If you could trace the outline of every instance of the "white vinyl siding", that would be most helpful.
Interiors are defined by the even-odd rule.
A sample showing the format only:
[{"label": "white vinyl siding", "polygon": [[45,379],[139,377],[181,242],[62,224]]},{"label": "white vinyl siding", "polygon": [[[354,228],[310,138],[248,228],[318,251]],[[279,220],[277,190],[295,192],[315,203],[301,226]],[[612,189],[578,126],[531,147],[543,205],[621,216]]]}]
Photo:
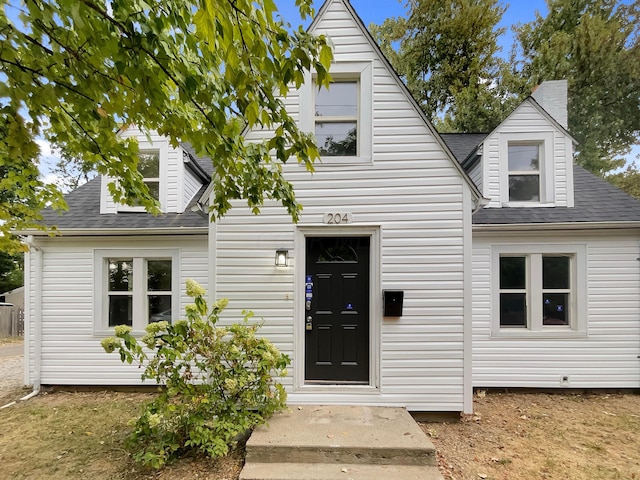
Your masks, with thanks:
[{"label": "white vinyl siding", "polygon": [[[640,388],[640,363],[637,358],[640,347],[640,304],[638,300],[640,289],[640,266],[637,260],[640,247],[637,235],[615,232],[583,233],[564,232],[560,234],[549,233],[510,235],[509,243],[521,246],[522,250],[530,249],[532,244],[546,243],[557,248],[568,247],[579,243],[585,245],[586,272],[583,276],[586,283],[583,294],[578,288],[576,301],[582,306],[581,318],[576,319],[586,327],[582,334],[571,336],[564,332],[542,337],[520,335],[516,338],[493,335],[497,308],[492,309],[491,284],[492,280],[491,259],[492,245],[506,243],[507,234],[491,237],[485,234],[474,237],[473,284],[473,378],[475,387],[585,388]],[[562,382],[562,377],[568,377],[567,382]]]},{"label": "white vinyl siding", "polygon": [[[120,134],[125,138],[137,136],[141,152],[158,150],[160,154],[160,196],[161,212],[166,213],[182,213],[189,202],[202,185],[190,172],[185,172],[186,168],[183,162],[183,148],[174,148],[170,146],[167,138],[156,134],[150,136],[151,142],[137,129],[132,127]],[[103,175],[102,180],[100,214],[114,214],[120,212],[144,212],[141,207],[128,207],[114,203],[108,191],[107,184],[115,180]]]},{"label": "white vinyl siding", "polygon": [[473,168],[467,172],[469,176],[474,183],[478,188],[481,192],[482,190],[482,161],[479,161]]},{"label": "white vinyl siding", "polygon": [[196,194],[201,189],[202,185],[201,180],[192,173],[189,169],[185,168],[184,179],[184,185],[182,198],[183,210],[185,210]]},{"label": "white vinyl siding", "polygon": [[[317,26],[316,33],[327,33],[335,47],[336,64],[371,61],[373,66],[372,159],[371,164],[324,166],[311,175],[295,164],[285,166],[286,175],[295,185],[297,199],[304,207],[299,224],[295,227],[282,207],[267,203],[259,216],[254,216],[240,202],[210,230],[216,239],[216,297],[230,297],[226,322],[240,318],[242,309],[250,309],[265,322],[262,332],[293,358],[290,377],[284,380],[292,403],[350,403],[407,406],[410,410],[443,411],[463,411],[464,339],[464,233],[470,226],[471,209],[464,211],[463,196],[469,194],[469,188],[415,108],[340,2],[333,2]],[[398,319],[383,319],[380,307],[371,311],[372,331],[377,331],[373,355],[379,359],[372,374],[374,387],[355,392],[329,388],[308,392],[295,383],[294,378],[301,378],[303,360],[294,356],[299,351],[300,315],[304,294],[296,277],[297,267],[304,266],[304,243],[298,240],[305,229],[319,229],[338,237],[359,228],[379,231],[379,250],[373,254],[379,269],[379,282],[370,288],[374,304],[379,306],[382,289],[405,291],[403,316]],[[323,226],[324,213],[337,211],[352,213],[353,222],[347,226]],[[285,269],[274,267],[274,253],[277,248],[288,248],[291,266]],[[285,101],[296,115],[296,91]],[[258,140],[266,132],[253,131],[247,137]]]},{"label": "white vinyl siding", "polygon": [[[140,385],[140,370],[134,365],[121,364],[118,355],[105,353],[100,344],[102,337],[94,334],[94,260],[95,250],[106,249],[127,251],[139,249],[149,252],[159,249],[166,250],[179,250],[180,264],[175,266],[175,275],[179,275],[180,295],[179,311],[183,314],[185,305],[191,301],[185,294],[185,280],[191,277],[207,288],[208,280],[207,242],[205,237],[182,238],[175,236],[171,237],[125,238],[97,238],[76,240],[60,238],[38,240],[39,253],[42,257],[42,301],[41,324],[42,328],[41,367],[41,384],[82,385]],[[37,320],[30,314],[31,334]],[[31,367],[28,381],[33,383],[35,370]],[[30,343],[34,343],[35,335],[30,337]],[[33,260],[31,270],[35,268]]]},{"label": "white vinyl siding", "polygon": [[[566,133],[560,130],[530,102],[525,101],[490,135],[486,138],[483,145],[481,184],[478,184],[484,196],[490,199],[487,208],[497,208],[509,205],[508,170],[508,144],[538,142],[541,146],[541,157],[540,180],[542,197],[539,206],[573,206],[572,140]],[[521,206],[535,206],[530,203],[524,202]],[[518,201],[512,203],[518,206]]]}]

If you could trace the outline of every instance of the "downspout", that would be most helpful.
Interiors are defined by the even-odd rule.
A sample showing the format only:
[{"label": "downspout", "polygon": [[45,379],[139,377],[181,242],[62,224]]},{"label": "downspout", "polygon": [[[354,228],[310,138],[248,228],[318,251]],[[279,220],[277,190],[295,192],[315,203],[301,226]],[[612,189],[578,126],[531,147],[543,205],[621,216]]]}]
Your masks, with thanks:
[{"label": "downspout", "polygon": [[[30,352],[30,344],[33,344],[33,367],[34,371],[33,386],[33,391],[19,400],[25,401],[36,396],[40,393],[41,386],[40,382],[41,376],[41,334],[42,326],[41,322],[42,304],[42,252],[33,242],[33,235],[28,235],[26,243],[29,248],[31,259],[34,264],[33,292],[31,291],[29,297],[34,299],[33,310],[29,312],[30,321],[28,326],[33,333],[33,338],[28,341],[25,345],[25,356],[28,356]],[[27,268],[31,268],[30,264]]]}]

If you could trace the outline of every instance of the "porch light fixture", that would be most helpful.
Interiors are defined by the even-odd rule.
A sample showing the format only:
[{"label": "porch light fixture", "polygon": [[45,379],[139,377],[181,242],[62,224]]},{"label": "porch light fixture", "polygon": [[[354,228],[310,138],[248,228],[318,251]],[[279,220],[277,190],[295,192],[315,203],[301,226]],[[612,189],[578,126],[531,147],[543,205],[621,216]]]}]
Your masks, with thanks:
[{"label": "porch light fixture", "polygon": [[277,249],[275,255],[275,265],[279,267],[284,267],[288,266],[288,250],[286,249]]}]

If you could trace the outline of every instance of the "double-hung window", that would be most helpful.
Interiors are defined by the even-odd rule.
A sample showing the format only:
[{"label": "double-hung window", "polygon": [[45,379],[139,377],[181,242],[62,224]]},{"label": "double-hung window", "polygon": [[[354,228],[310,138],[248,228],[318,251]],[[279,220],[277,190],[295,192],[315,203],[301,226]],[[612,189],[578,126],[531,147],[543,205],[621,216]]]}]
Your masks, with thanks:
[{"label": "double-hung window", "polygon": [[358,113],[359,81],[346,81],[332,82],[328,89],[322,88],[316,90],[315,101],[315,137],[321,156],[347,156],[354,157],[358,156],[358,129],[359,117]]},{"label": "double-hung window", "polygon": [[373,62],[334,62],[331,67],[332,81],[328,87],[319,87],[315,81],[313,73],[309,73],[300,89],[300,127],[304,132],[314,133],[321,159],[315,166],[343,166],[372,163],[373,137]]},{"label": "double-hung window", "polygon": [[541,147],[540,143],[509,143],[508,148],[508,166],[509,202],[540,202],[541,196],[541,180],[540,176],[541,158]]},{"label": "double-hung window", "polygon": [[497,246],[494,255],[493,271],[495,272],[494,285],[495,290],[494,311],[494,331],[512,333],[520,331],[544,333],[583,330],[586,324],[584,308],[585,300],[585,285],[584,246],[545,246],[526,253],[516,246],[504,247]]},{"label": "double-hung window", "polygon": [[134,331],[141,332],[149,323],[161,321],[171,321],[177,318],[179,281],[177,273],[177,253],[173,251],[135,251],[97,250],[95,256],[95,272],[96,300],[96,332],[103,332],[117,325],[127,325],[132,327]]},{"label": "double-hung window", "polygon": [[140,151],[139,156],[138,171],[142,174],[144,183],[145,183],[149,190],[151,197],[159,201],[160,197],[160,154],[159,150],[148,150],[146,151]]}]

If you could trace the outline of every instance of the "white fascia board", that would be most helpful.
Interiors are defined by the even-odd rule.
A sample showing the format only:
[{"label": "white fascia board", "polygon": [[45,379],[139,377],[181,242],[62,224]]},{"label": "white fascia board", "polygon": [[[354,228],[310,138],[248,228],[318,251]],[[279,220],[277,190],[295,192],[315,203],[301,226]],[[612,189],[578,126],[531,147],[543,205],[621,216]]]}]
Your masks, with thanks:
[{"label": "white fascia board", "polygon": [[621,229],[632,230],[636,229],[640,231],[640,222],[627,221],[625,222],[576,222],[554,223],[533,223],[511,224],[473,224],[473,234],[505,232],[540,231],[569,230],[577,231],[588,230],[619,230]]}]

